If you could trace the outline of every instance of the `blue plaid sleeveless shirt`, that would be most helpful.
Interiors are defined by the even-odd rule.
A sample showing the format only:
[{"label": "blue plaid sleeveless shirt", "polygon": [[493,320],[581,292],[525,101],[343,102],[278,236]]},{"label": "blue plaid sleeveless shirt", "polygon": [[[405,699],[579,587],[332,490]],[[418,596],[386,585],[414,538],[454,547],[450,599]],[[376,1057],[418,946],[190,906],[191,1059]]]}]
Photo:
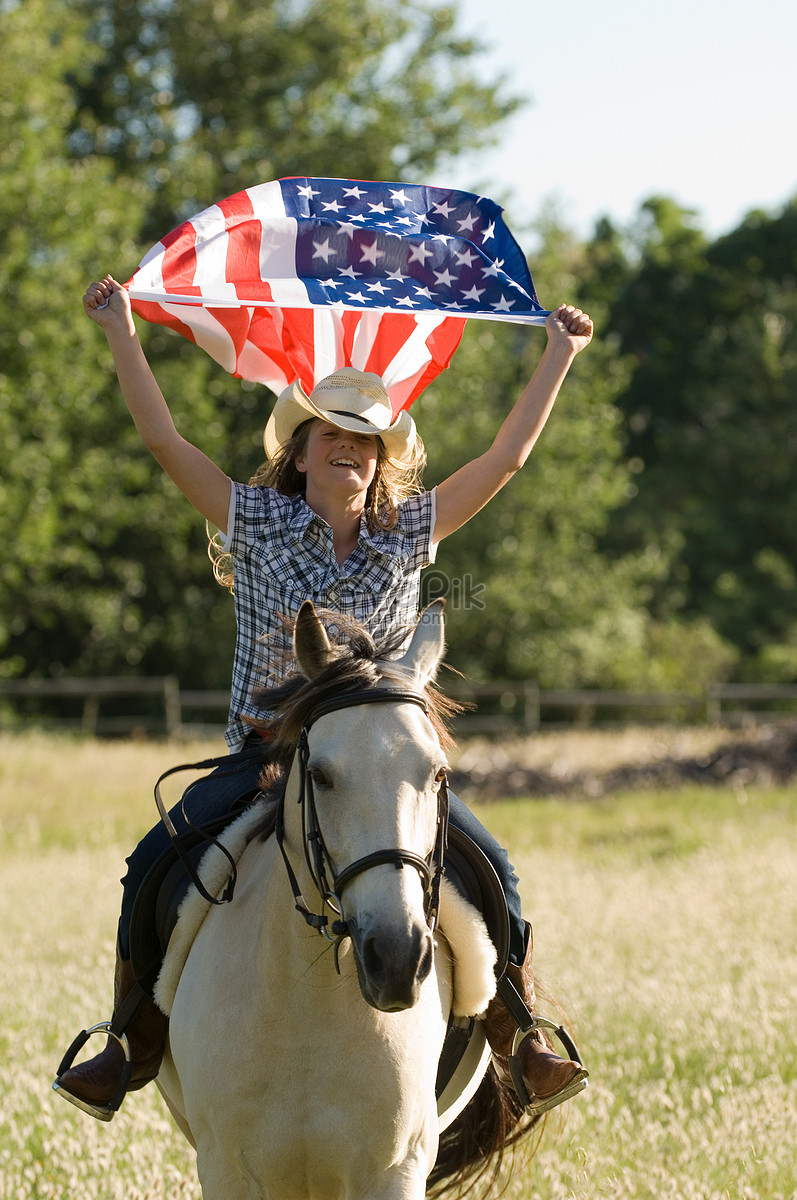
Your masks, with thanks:
[{"label": "blue plaid sleeveless shirt", "polygon": [[358,620],[377,639],[400,627],[414,623],[418,613],[421,568],[434,561],[435,491],[410,498],[400,505],[395,528],[370,534],[362,520],[358,545],[343,565],[335,559],[331,527],[308,507],[303,497],[287,497],[271,489],[233,483],[228,530],[223,546],[233,556],[235,612],[237,627],[227,742],[231,752],[240,749],[250,729],[245,717],[262,719],[268,716],[252,702],[254,689],[282,680],[291,668],[290,644],[278,617],[295,617],[302,602],[310,598],[317,607],[329,608]]}]

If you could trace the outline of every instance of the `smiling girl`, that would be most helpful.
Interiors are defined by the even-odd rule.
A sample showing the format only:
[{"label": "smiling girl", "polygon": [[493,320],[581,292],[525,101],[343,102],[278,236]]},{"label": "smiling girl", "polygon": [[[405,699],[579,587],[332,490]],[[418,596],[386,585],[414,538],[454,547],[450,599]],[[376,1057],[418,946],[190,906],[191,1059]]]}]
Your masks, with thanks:
[{"label": "smiling girl", "polygon": [[[191,820],[198,825],[223,815],[256,793],[265,754],[251,723],[268,717],[253,702],[256,689],[290,671],[282,619],[294,617],[304,599],[363,623],[375,640],[416,624],[422,568],[434,561],[437,545],[473,517],[523,465],[543,428],[573,359],[592,339],[592,321],[580,309],[563,305],[546,319],[547,343],[535,373],[501,426],[490,448],[430,491],[421,491],[420,477],[426,453],[406,410],[394,417],[383,381],[376,375],[346,367],[320,381],[308,396],[297,382],[280,394],[264,432],[267,461],[248,485],[233,482],[206,455],[179,434],[138,339],[127,293],[111,276],[89,286],[83,299],[85,314],[102,328],[110,346],[124,398],[145,445],[199,513],[218,529],[222,556],[215,564],[217,577],[233,589],[237,626],[227,743],[232,753],[252,760],[234,777],[213,775],[190,788],[185,800]],[[506,853],[457,797],[451,795],[451,822],[474,840],[494,866],[505,891],[511,924],[509,976],[532,1011],[535,1001],[531,968],[531,928],[522,918],[516,878]],[[586,1087],[586,1073],[578,1063],[555,1056],[536,1029],[523,1039],[518,1054],[534,1112],[543,1112]],[[112,1098],[122,1072],[123,1052],[111,1037],[95,1059],[64,1072],[55,1083],[61,1095],[102,1120],[113,1116]],[[146,872],[169,841],[165,826],[157,825],[129,857],[119,929],[115,1011],[135,987],[129,948],[129,925],[134,897]],[[167,1021],[146,997],[127,1026],[133,1063],[130,1088],[141,1087],[158,1073]],[[516,1028],[500,1001],[492,1001],[485,1023],[497,1070],[503,1075]],[[170,814],[179,831],[185,828],[178,808]]]}]

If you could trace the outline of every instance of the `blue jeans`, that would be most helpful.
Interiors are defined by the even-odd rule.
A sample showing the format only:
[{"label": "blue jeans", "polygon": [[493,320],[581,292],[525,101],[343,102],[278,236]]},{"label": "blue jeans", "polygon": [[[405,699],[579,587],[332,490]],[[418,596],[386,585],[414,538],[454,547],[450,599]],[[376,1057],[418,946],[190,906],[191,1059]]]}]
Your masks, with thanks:
[{"label": "blue jeans", "polygon": [[[235,763],[237,756],[230,756],[230,761],[190,786],[185,793],[184,806],[188,817],[194,825],[206,824],[229,812],[232,820],[236,809],[258,790],[258,781],[264,762],[260,757],[248,764],[242,759],[242,769],[230,775],[229,770]],[[517,965],[523,962],[526,948],[526,928],[522,917],[517,878],[506,851],[479,822],[459,797],[450,792],[450,822],[478,845],[496,871],[506,897],[510,923],[509,958]],[[136,895],[149,869],[172,843],[165,825],[161,821],[143,837],[127,860],[128,872],[122,880],[123,896],[119,928],[119,948],[123,958],[129,958],[130,921]],[[185,823],[179,804],[170,810],[170,817],[179,833],[188,832],[189,826]]]}]

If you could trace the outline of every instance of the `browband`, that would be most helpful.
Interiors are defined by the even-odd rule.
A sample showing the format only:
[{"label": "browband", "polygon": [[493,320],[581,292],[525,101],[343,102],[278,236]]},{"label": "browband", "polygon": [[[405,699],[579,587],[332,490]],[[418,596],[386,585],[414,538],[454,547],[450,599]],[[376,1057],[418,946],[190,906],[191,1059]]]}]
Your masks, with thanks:
[{"label": "browband", "polygon": [[416,691],[385,688],[375,688],[349,692],[322,702],[313,709],[304,723],[305,730],[309,730],[314,723],[323,716],[335,711],[353,706],[381,703],[412,703],[420,707],[428,714],[428,702],[422,694]]}]

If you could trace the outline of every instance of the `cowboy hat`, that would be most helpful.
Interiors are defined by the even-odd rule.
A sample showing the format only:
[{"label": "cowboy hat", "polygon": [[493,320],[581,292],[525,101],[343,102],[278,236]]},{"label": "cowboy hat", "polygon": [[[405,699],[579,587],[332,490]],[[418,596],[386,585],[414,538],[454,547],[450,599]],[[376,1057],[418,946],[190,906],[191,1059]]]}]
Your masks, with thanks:
[{"label": "cowboy hat", "polygon": [[352,367],[344,367],[318,382],[308,396],[298,381],[286,388],[278,398],[264,431],[264,446],[269,459],[273,459],[302,423],[313,416],[345,430],[380,437],[388,457],[407,466],[413,461],[416,438],[415,422],[404,409],[394,418],[389,398],[382,379],[374,373],[364,372]]}]

